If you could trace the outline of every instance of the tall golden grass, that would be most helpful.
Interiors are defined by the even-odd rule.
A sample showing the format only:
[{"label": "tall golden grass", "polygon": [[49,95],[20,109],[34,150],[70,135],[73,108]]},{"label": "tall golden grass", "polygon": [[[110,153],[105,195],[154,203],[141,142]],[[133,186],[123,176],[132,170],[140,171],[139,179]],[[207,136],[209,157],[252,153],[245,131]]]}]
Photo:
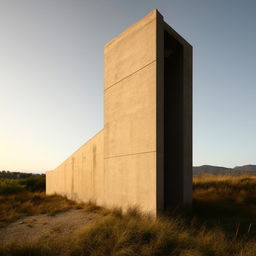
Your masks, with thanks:
[{"label": "tall golden grass", "polygon": [[[100,218],[83,227],[78,231],[63,237],[56,235],[55,239],[47,240],[41,240],[36,242],[21,244],[17,243],[0,245],[0,255],[62,255],[77,256],[81,255],[94,256],[188,256],[256,256],[256,210],[256,177],[250,176],[240,176],[236,177],[226,176],[208,176],[198,176],[194,177],[193,195],[194,201],[193,208],[189,211],[178,209],[173,210],[169,214],[156,219],[140,213],[134,208],[124,214],[119,210],[113,210],[106,213]],[[51,202],[54,203],[54,198],[50,198]],[[93,210],[96,206],[91,206]]]},{"label": "tall golden grass", "polygon": [[245,236],[256,237],[256,176],[225,176],[203,175],[194,177],[193,186],[193,196],[194,200],[193,211],[193,216],[197,218],[201,223],[204,222],[209,227],[214,226],[218,226],[230,236],[236,235],[237,236]]},{"label": "tall golden grass", "polygon": [[53,215],[59,212],[74,208],[83,207],[78,204],[64,197],[58,196],[59,195],[46,196],[45,193],[39,192],[34,193],[26,191],[27,192],[23,192],[15,194],[7,195],[0,195],[0,227],[2,227],[22,217],[40,214],[44,214]]}]

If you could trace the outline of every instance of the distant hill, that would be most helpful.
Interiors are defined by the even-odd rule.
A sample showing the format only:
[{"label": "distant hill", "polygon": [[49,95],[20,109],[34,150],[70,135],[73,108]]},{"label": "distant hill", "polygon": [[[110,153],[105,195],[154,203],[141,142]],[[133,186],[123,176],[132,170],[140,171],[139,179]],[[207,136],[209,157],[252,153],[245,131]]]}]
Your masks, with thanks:
[{"label": "distant hill", "polygon": [[255,173],[256,171],[256,165],[246,165],[242,166],[238,166],[234,168],[234,170],[238,170],[246,172],[251,172]]},{"label": "distant hill", "polygon": [[251,165],[237,166],[233,168],[228,168],[224,167],[207,165],[202,165],[204,166],[197,166],[193,167],[193,173],[194,175],[203,174],[225,175],[232,175],[251,174],[256,175],[256,165]]}]

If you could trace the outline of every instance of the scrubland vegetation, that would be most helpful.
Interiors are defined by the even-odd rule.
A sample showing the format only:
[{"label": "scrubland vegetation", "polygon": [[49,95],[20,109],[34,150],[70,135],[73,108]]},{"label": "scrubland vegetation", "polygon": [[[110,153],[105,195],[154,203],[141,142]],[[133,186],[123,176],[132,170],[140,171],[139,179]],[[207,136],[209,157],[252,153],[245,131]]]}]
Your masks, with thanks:
[{"label": "scrubland vegetation", "polygon": [[[193,208],[189,210],[179,209],[174,209],[157,219],[141,214],[135,209],[130,209],[125,215],[118,209],[108,211],[90,204],[79,205],[62,197],[56,196],[46,196],[41,192],[16,192],[11,195],[1,195],[0,217],[3,226],[21,216],[41,213],[52,214],[73,208],[83,208],[87,211],[97,211],[101,216],[83,227],[65,236],[60,236],[56,233],[55,239],[44,239],[32,242],[22,243],[17,242],[0,244],[0,255],[37,255],[109,256],[145,256],[216,256],[256,256],[256,176],[210,176],[202,175],[194,177],[193,194]],[[9,219],[7,215],[12,216],[12,211],[14,216]]]},{"label": "scrubland vegetation", "polygon": [[[30,174],[25,175],[21,175],[21,178],[15,178],[18,176],[14,176],[9,173],[5,172],[0,172],[0,195],[5,195],[16,194],[22,192],[28,191],[33,192],[44,192],[45,190],[45,175],[28,175]],[[6,176],[7,178],[4,177]]]}]

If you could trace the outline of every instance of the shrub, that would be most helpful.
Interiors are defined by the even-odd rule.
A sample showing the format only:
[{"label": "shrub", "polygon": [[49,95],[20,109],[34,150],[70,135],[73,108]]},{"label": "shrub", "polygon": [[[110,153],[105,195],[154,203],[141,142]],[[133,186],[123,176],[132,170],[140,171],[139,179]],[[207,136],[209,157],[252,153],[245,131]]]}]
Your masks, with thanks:
[{"label": "shrub", "polygon": [[26,178],[18,179],[12,179],[4,178],[0,179],[0,195],[9,195],[18,193],[26,191],[35,192],[41,192],[45,191],[45,186],[46,184],[45,179],[45,175],[34,175]]},{"label": "shrub", "polygon": [[0,179],[0,195],[4,195],[13,194],[19,193],[25,190],[25,186],[19,183],[19,181],[10,179]]},{"label": "shrub", "polygon": [[39,175],[37,176],[31,176],[27,178],[23,179],[20,180],[20,184],[24,186],[26,189],[27,190],[33,192],[41,192],[45,191],[46,182],[45,179],[45,175]]}]

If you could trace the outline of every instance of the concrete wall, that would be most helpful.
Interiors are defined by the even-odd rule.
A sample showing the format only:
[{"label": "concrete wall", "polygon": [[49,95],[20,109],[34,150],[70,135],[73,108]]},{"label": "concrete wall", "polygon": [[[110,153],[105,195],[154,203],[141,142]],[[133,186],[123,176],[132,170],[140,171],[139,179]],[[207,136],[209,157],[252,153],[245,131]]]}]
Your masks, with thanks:
[{"label": "concrete wall", "polygon": [[[192,105],[192,68],[190,47],[185,40],[178,36],[176,32],[169,29],[158,12],[154,10],[141,20],[128,28],[104,46],[104,129],[83,146],[56,169],[47,173],[47,194],[58,193],[78,201],[93,201],[100,205],[108,207],[121,207],[125,209],[131,206],[138,206],[141,210],[155,214],[166,208],[165,202],[168,195],[165,188],[170,184],[166,177],[179,177],[181,185],[174,195],[179,195],[179,203],[191,202],[191,195],[192,151],[191,147],[192,131]],[[182,124],[182,129],[181,137],[182,149],[185,153],[180,155],[182,159],[180,174],[175,176],[166,175],[164,151],[166,141],[164,136],[165,130],[164,118],[168,118],[164,103],[164,93],[166,85],[164,70],[164,33],[167,29],[185,49],[184,79],[180,85],[184,93],[181,99],[184,105],[180,114],[182,119],[187,118]],[[177,171],[170,168],[170,172]]]},{"label": "concrete wall", "polygon": [[111,204],[125,207],[131,205],[137,205],[143,210],[155,213],[156,209],[156,20],[157,12],[153,11],[139,22],[133,25],[119,35],[107,44],[104,49],[104,98],[105,102],[104,121],[104,146],[105,170],[109,175],[109,182],[111,189],[107,191],[111,198]]},{"label": "concrete wall", "polygon": [[74,153],[59,166],[55,170],[46,172],[46,194],[52,194],[56,193],[61,195],[66,196],[70,199],[83,202],[93,201],[100,205],[103,205],[105,201],[105,193],[104,189],[105,185],[104,166],[104,149],[103,145],[104,141],[104,130],[102,130]]}]

